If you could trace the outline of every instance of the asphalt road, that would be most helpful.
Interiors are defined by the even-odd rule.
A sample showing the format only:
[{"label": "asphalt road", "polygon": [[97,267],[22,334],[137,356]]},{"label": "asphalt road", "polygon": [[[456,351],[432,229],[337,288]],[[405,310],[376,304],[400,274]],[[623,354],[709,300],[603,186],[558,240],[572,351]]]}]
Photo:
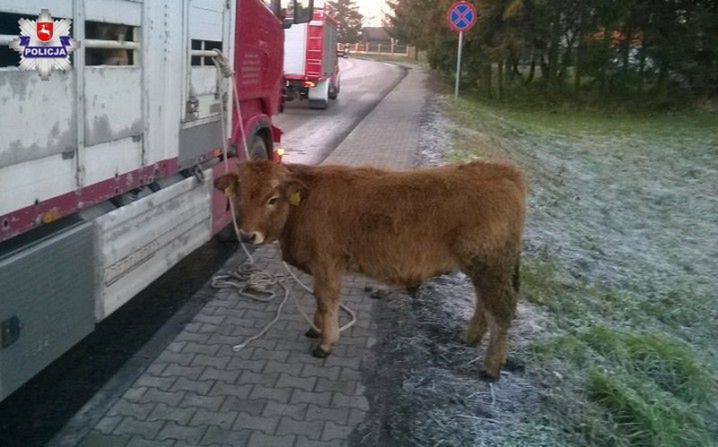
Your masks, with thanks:
[{"label": "asphalt road", "polygon": [[293,101],[286,103],[284,111],[276,120],[277,125],[283,130],[282,144],[285,150],[284,161],[290,163],[318,164],[328,156],[354,128],[404,77],[406,69],[392,64],[350,58],[340,60],[340,70],[341,88],[337,101],[330,101],[329,107],[325,110],[309,109],[307,101]]},{"label": "asphalt road", "polygon": [[[0,404],[0,446],[41,446],[51,439],[77,411],[107,384],[104,393],[112,394],[114,389],[123,389],[122,380],[131,380],[132,371],[142,371],[166,346],[204,304],[208,298],[197,292],[235,251],[235,245],[213,239],[186,258],[115,313],[98,325],[95,331]],[[356,59],[341,59],[340,66],[342,76],[340,97],[325,110],[310,110],[306,102],[290,103],[274,122],[284,131],[283,144],[286,151],[285,162],[306,163],[321,163],[357,125],[404,77],[406,70],[390,64]],[[109,395],[102,399],[112,399]]]}]

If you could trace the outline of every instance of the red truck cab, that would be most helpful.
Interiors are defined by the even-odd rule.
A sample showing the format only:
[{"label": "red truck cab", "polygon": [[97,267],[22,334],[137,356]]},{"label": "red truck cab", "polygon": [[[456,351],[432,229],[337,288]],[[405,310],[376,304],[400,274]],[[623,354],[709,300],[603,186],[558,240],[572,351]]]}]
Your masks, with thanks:
[{"label": "red truck cab", "polygon": [[300,100],[308,100],[310,108],[327,109],[330,99],[337,99],[341,87],[337,52],[337,31],[338,23],[335,16],[335,11],[328,3],[323,6],[315,8],[312,20],[308,23],[294,26],[287,31],[284,45],[285,101]]}]

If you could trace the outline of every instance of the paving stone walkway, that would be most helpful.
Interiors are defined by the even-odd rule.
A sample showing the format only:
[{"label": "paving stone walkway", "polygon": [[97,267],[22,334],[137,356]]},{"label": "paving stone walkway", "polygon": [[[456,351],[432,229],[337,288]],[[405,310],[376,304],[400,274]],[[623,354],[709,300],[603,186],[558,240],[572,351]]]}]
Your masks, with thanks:
[{"label": "paving stone walkway", "polygon": [[[341,299],[357,313],[357,324],[343,333],[340,342],[327,359],[316,359],[309,354],[316,341],[303,336],[308,327],[290,298],[279,321],[265,336],[236,353],[232,347],[258,332],[273,318],[281,297],[267,304],[241,299],[229,290],[216,291],[212,298],[152,363],[96,421],[79,443],[82,447],[99,446],[338,446],[347,445],[349,435],[370,410],[360,372],[368,351],[374,343],[375,326],[371,317],[372,300],[366,296],[365,286],[377,286],[363,277],[353,276],[345,278]],[[426,75],[420,68],[412,68],[407,76],[345,140],[324,164],[369,165],[411,169],[418,142],[419,119],[427,94],[424,86]],[[257,266],[277,274],[283,274],[277,246],[266,246],[253,252]],[[291,281],[287,281],[309,315],[313,312],[314,298]],[[244,257],[239,252],[226,263],[223,270],[235,269]],[[50,444],[68,446],[69,439],[61,436]],[[300,275],[305,284],[311,285],[311,277]]]}]

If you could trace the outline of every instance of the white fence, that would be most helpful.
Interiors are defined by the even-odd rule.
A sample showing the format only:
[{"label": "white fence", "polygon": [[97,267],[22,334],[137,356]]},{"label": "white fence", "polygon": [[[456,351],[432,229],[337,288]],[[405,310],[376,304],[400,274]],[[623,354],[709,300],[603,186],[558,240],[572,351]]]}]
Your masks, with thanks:
[{"label": "white fence", "polygon": [[338,44],[337,46],[338,52],[344,49],[348,49],[351,53],[374,54],[399,55],[408,56],[412,53],[413,47],[407,45],[392,43],[393,44],[383,43],[356,43],[352,44]]}]

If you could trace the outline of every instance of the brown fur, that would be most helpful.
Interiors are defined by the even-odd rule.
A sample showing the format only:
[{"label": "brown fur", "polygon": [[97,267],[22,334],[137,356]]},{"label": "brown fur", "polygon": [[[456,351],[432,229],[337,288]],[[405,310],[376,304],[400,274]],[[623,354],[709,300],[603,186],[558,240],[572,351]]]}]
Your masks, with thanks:
[{"label": "brown fur", "polygon": [[[457,269],[469,275],[480,297],[465,337],[469,344],[477,345],[488,330],[490,336],[483,371],[489,378],[497,378],[506,359],[507,332],[516,308],[520,251],[526,211],[527,187],[522,173],[515,167],[504,164],[478,162],[405,172],[335,166],[276,165],[269,162],[241,162],[237,174],[229,174],[217,179],[214,185],[220,189],[235,189],[237,208],[243,232],[261,232],[265,242],[279,240],[285,261],[313,275],[317,307],[315,322],[321,330],[321,342],[315,354],[328,354],[338,339],[338,306],[343,275],[348,272],[358,272],[387,283],[415,288],[428,278]],[[302,201],[296,206],[290,204],[291,194],[299,191]],[[277,197],[275,205],[267,204],[272,197]]]},{"label": "brown fur", "polygon": [[[129,53],[127,50],[113,49],[92,49],[87,51],[87,65],[129,65]],[[119,40],[121,43],[125,41],[129,27],[125,25],[113,24],[96,22],[88,24],[86,31],[87,35],[94,39],[109,40]]]}]

